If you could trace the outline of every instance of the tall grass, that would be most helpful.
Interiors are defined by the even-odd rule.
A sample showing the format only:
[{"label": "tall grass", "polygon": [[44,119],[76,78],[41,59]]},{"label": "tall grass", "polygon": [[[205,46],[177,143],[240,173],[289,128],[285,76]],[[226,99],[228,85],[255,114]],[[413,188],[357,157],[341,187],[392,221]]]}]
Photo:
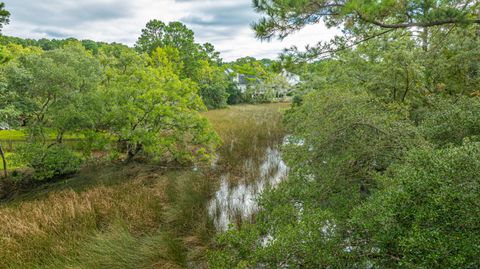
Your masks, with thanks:
[{"label": "tall grass", "polygon": [[232,107],[222,110],[209,111],[206,116],[212,123],[224,142],[223,146],[219,149],[219,158],[218,163],[220,168],[225,170],[233,174],[241,174],[246,172],[250,172],[247,166],[246,161],[250,160],[257,164],[264,156],[265,148],[277,146],[282,140],[284,136],[284,130],[282,124],[282,119],[283,113],[290,105],[282,103],[276,104],[268,104],[260,106],[256,105],[244,105]]},{"label": "tall grass", "polygon": [[37,267],[46,268],[51,264],[62,260],[67,256],[77,256],[76,250],[83,241],[87,240],[96,233],[106,230],[113,223],[121,221],[125,223],[128,230],[132,235],[152,234],[158,230],[162,221],[162,210],[165,200],[163,192],[164,184],[162,179],[155,183],[149,183],[141,179],[137,179],[119,185],[107,187],[99,186],[84,192],[78,193],[72,190],[66,190],[53,193],[44,199],[24,202],[11,206],[3,206],[0,210],[0,250],[0,267],[11,268],[33,268]]},{"label": "tall grass", "polygon": [[281,115],[286,105],[277,104],[257,106],[237,106],[222,110],[211,111],[205,114],[225,142],[219,152],[219,160],[216,169],[168,171],[150,165],[89,167],[74,177],[61,182],[44,186],[0,204],[0,268],[177,268],[204,267],[205,254],[215,233],[212,222],[208,216],[207,205],[217,188],[219,175],[225,171],[241,174],[246,172],[245,159],[260,159],[265,147],[281,140],[283,133],[281,126]]}]

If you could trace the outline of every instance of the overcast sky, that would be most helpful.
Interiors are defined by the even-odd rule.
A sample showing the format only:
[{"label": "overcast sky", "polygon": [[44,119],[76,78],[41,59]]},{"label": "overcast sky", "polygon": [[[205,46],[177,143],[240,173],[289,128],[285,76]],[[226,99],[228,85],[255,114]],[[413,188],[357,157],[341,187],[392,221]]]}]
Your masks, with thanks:
[{"label": "overcast sky", "polygon": [[282,41],[264,42],[255,39],[254,34],[250,27],[250,23],[256,20],[259,15],[255,13],[251,5],[251,0],[99,0],[4,0],[6,7],[11,13],[11,22],[4,30],[4,34],[27,38],[58,38],[74,37],[78,39],[89,39],[108,42],[119,42],[129,45],[133,45],[140,34],[141,30],[150,19],[159,19],[165,22],[180,21],[184,23],[195,32],[197,43],[211,42],[227,61],[246,56],[252,56],[258,58],[276,58],[283,48],[295,45],[303,47],[307,44],[314,44],[321,40],[329,40],[337,31],[333,29],[327,29],[321,25],[310,26]]}]

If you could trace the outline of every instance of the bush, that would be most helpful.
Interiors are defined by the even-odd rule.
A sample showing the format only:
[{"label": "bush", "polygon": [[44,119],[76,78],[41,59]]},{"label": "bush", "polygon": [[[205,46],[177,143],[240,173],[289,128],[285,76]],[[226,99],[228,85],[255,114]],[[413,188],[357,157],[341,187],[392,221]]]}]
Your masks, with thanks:
[{"label": "bush", "polygon": [[204,103],[208,109],[215,109],[224,108],[227,106],[228,94],[225,89],[225,88],[219,85],[213,84],[215,85],[204,85],[200,89],[200,96],[201,96]]},{"label": "bush", "polygon": [[319,91],[306,94],[302,105],[295,107],[287,113],[286,123],[291,135],[284,147],[284,156],[290,169],[289,179],[281,183],[274,189],[263,193],[260,200],[260,211],[255,220],[255,224],[246,225],[222,235],[217,241],[218,249],[210,254],[210,268],[363,268],[349,251],[350,229],[349,222],[353,209],[366,202],[370,196],[378,191],[381,185],[376,175],[385,173],[391,165],[402,159],[410,149],[424,146],[424,141],[404,113],[400,113],[401,109],[390,107],[368,94],[337,90]]},{"label": "bush", "polygon": [[34,179],[43,181],[44,180],[48,180],[60,176],[61,176],[77,173],[82,163],[82,159],[75,153],[61,144],[56,144],[48,146],[37,144],[28,144],[19,149],[19,157],[26,166],[33,169],[33,175]]},{"label": "bush", "polygon": [[384,191],[379,192],[355,212],[353,220],[356,239],[352,241],[358,258],[373,263],[375,268],[480,268],[480,262],[478,258],[480,242],[480,207],[478,202],[480,198],[480,143],[467,142],[462,146],[435,150],[423,149],[411,151],[405,161],[390,168],[388,175],[382,178],[387,187]]},{"label": "bush", "polygon": [[226,90],[226,91],[228,95],[227,103],[230,105],[233,105],[242,103],[245,101],[243,95],[241,91],[234,82],[230,82]]},{"label": "bush", "polygon": [[292,109],[286,117],[287,128],[294,136],[303,140],[302,146],[290,145],[284,148],[286,160],[291,170],[291,177],[298,177],[307,181],[316,192],[318,202],[324,203],[328,207],[343,209],[347,212],[361,200],[368,196],[377,187],[373,176],[386,170],[390,164],[401,158],[408,149],[422,145],[422,140],[417,130],[403,114],[396,108],[389,107],[369,94],[331,89],[333,90],[313,92],[305,95],[303,104]]}]

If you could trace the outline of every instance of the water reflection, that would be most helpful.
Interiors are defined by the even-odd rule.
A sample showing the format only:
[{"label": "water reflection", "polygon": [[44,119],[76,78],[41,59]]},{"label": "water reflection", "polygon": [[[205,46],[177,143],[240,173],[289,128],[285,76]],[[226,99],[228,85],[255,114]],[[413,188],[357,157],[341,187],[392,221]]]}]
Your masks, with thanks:
[{"label": "water reflection", "polygon": [[261,162],[256,162],[251,159],[245,160],[244,167],[246,171],[253,171],[257,176],[256,180],[250,180],[245,176],[239,180],[232,180],[231,175],[227,174],[221,175],[221,182],[219,190],[216,192],[214,197],[210,202],[208,210],[217,230],[224,231],[228,229],[230,224],[252,220],[253,216],[258,210],[257,198],[266,188],[276,186],[288,176],[288,168],[282,159],[281,154],[278,148],[267,147],[265,151],[265,156]]}]

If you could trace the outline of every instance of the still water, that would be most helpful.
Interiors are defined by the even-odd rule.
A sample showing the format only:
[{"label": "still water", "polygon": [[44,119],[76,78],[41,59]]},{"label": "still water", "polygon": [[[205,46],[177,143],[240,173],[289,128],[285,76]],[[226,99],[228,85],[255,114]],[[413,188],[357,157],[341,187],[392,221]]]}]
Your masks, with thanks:
[{"label": "still water", "polygon": [[[275,187],[288,176],[288,168],[282,158],[281,153],[278,147],[266,147],[264,156],[259,162],[255,161],[251,158],[244,160],[244,169],[248,171],[254,171],[254,173],[248,173],[241,179],[231,180],[232,176],[228,173],[222,174],[220,177],[221,182],[218,190],[215,194],[214,198],[210,201],[208,209],[210,217],[213,219],[216,229],[220,231],[227,231],[232,224],[251,221],[258,209],[258,205],[257,200],[260,194],[267,188]],[[256,175],[254,179],[248,178],[251,174]]]}]

